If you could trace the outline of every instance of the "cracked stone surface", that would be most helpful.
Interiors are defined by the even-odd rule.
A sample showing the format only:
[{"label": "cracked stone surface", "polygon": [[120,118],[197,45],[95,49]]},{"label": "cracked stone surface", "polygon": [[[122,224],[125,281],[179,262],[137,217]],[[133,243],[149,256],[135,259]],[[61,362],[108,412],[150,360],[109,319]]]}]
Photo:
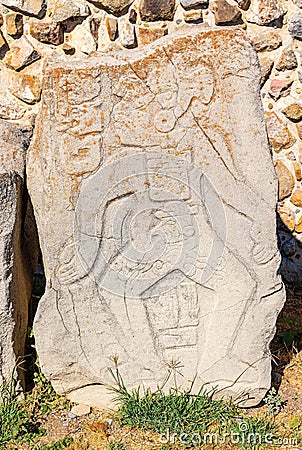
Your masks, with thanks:
[{"label": "cracked stone surface", "polygon": [[3,0],[5,1],[1,2],[3,5],[13,9],[32,16],[41,18],[45,14],[46,6],[46,2],[43,0]]},{"label": "cracked stone surface", "polygon": [[[0,384],[9,382],[19,357],[23,357],[25,353],[25,345],[28,321],[28,307],[31,294],[31,287],[33,271],[36,262],[38,250],[38,241],[34,225],[32,209],[24,189],[26,143],[24,137],[19,129],[6,121],[0,119],[0,326]],[[24,371],[21,370],[13,375],[23,383]]]},{"label": "cracked stone surface", "polygon": [[34,326],[38,354],[42,369],[57,391],[82,404],[104,406],[112,401],[106,386],[114,383],[107,367],[113,368],[115,358],[127,388],[143,385],[154,389],[164,381],[168,367],[180,361],[175,373],[178,386],[186,387],[196,374],[196,392],[205,381],[224,389],[223,395],[236,395],[245,391],[244,405],[257,405],[270,386],[271,374],[270,342],[274,334],[276,319],[285,299],[283,287],[278,272],[280,257],[277,249],[275,216],[278,188],[265,129],[265,123],[259,95],[260,71],[255,51],[239,29],[206,30],[197,26],[162,38],[142,50],[120,51],[112,56],[97,54],[82,60],[49,59],[44,69],[44,86],[41,109],[28,155],[28,183],[38,225],[47,279],[46,293],[39,304]]}]

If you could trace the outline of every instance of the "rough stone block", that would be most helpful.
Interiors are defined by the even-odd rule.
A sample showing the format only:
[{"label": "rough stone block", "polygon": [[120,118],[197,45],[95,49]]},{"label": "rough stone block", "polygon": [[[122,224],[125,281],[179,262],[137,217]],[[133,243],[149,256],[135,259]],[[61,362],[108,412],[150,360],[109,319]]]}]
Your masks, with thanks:
[{"label": "rough stone block", "polygon": [[[0,385],[10,381],[12,375],[19,357],[25,356],[25,345],[27,332],[29,303],[31,294],[31,287],[33,271],[36,263],[38,250],[38,243],[31,205],[24,188],[26,142],[20,130],[4,120],[0,120],[0,325]],[[23,383],[24,371],[17,369],[15,375],[19,374],[19,380]]]},{"label": "rough stone block", "polygon": [[260,71],[255,50],[238,29],[207,30],[197,26],[164,37],[144,48],[117,52],[115,56],[93,55],[82,60],[49,60],[44,70],[44,86],[41,111],[36,123],[35,134],[28,155],[28,183],[37,218],[47,278],[47,290],[39,305],[34,326],[38,354],[42,369],[57,391],[82,404],[105,406],[111,399],[107,386],[113,383],[108,367],[114,368],[114,358],[127,387],[142,385],[155,389],[164,382],[168,367],[180,361],[175,376],[179,387],[187,387],[196,375],[195,392],[206,382],[223,390],[222,395],[245,394],[243,404],[248,405],[258,404],[270,386],[271,372],[270,342],[274,334],[276,319],[285,300],[283,286],[278,271],[280,260],[276,239],[275,211],[278,187],[268,143],[259,93]]},{"label": "rough stone block", "polygon": [[46,1],[44,0],[3,0],[1,3],[5,6],[12,9],[28,15],[41,18],[45,14],[46,8]]}]

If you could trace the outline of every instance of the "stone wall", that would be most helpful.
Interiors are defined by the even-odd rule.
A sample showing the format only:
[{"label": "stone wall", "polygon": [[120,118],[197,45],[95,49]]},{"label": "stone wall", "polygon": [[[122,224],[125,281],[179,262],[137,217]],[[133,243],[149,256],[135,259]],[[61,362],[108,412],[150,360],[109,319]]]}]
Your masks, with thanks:
[{"label": "stone wall", "polygon": [[0,9],[0,45],[1,55],[0,116],[26,129],[31,128],[39,108],[41,93],[41,76],[43,60],[54,52],[68,60],[82,58],[98,50],[112,54],[122,48],[130,49],[147,44],[181,27],[193,27],[201,23],[206,27],[240,27],[251,39],[258,53],[262,72],[262,97],[267,123],[267,128],[280,185],[279,189],[280,241],[283,258],[282,271],[287,281],[297,281],[302,279],[302,188],[301,184],[302,94],[301,45],[302,35],[302,2],[298,0],[235,0],[134,0],[98,0],[92,3],[79,0],[72,1],[59,0],[3,0]]}]

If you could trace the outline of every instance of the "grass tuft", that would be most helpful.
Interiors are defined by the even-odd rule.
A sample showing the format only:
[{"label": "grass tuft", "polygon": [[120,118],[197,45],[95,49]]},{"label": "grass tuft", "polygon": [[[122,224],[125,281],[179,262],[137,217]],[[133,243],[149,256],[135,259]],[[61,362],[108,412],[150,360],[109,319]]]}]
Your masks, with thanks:
[{"label": "grass tuft", "polygon": [[131,391],[127,389],[116,364],[115,370],[109,369],[115,381],[115,386],[110,388],[115,392],[115,400],[118,405],[117,418],[122,426],[128,426],[132,428],[138,427],[145,430],[150,430],[161,435],[179,438],[185,436],[189,447],[192,443],[189,437],[199,437],[201,445],[211,435],[212,442],[218,444],[222,442],[229,443],[243,448],[254,449],[258,448],[260,442],[261,448],[272,444],[276,439],[276,428],[273,416],[257,417],[250,417],[242,414],[242,410],[231,399],[215,398],[216,390],[209,392],[204,385],[196,395],[192,393],[193,383],[189,391],[183,392],[176,387],[164,392],[161,388],[153,392],[148,389],[141,391],[140,387]]},{"label": "grass tuft", "polygon": [[16,382],[12,375],[10,382],[1,387],[0,394],[0,448],[3,448],[13,441],[18,441],[22,440],[26,442],[30,442],[36,437],[44,434],[44,430],[40,428],[39,424],[32,413],[32,411],[27,408],[26,402],[19,397],[16,392]]}]

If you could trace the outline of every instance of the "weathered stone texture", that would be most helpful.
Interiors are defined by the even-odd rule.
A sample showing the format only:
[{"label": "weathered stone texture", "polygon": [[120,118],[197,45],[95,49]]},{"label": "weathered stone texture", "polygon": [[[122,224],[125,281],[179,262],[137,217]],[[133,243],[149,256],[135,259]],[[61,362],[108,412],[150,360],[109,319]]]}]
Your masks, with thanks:
[{"label": "weathered stone texture", "polygon": [[20,73],[12,73],[10,82],[9,91],[15,96],[26,103],[30,104],[34,104],[40,100],[41,92],[41,88],[40,83],[37,77],[31,75]]},{"label": "weathered stone texture", "polygon": [[163,38],[142,50],[95,56],[75,61],[50,60],[45,68],[42,106],[28,156],[28,181],[38,223],[47,279],[47,290],[39,305],[34,326],[37,348],[42,369],[57,391],[81,403],[104,405],[108,400],[107,383],[113,384],[107,369],[112,363],[110,358],[117,355],[119,370],[128,388],[143,385],[155,388],[164,380],[168,362],[181,361],[183,377],[176,375],[178,385],[183,387],[196,375],[195,389],[207,382],[224,389],[223,395],[247,392],[246,404],[257,404],[270,387],[271,367],[269,345],[274,333],[276,319],[284,301],[283,287],[277,273],[280,262],[275,235],[275,207],[277,199],[277,184],[267,139],[258,89],[260,74],[256,53],[239,30],[203,31],[203,27],[194,27]]},{"label": "weathered stone texture", "polygon": [[302,190],[300,189],[296,189],[293,193],[290,200],[294,205],[300,208],[302,207]]},{"label": "weathered stone texture", "polygon": [[251,38],[252,42],[256,50],[260,52],[265,51],[272,51],[278,48],[282,45],[282,40],[279,32],[273,31],[265,31],[261,33],[262,34],[251,36]]},{"label": "weathered stone texture", "polygon": [[46,8],[46,4],[45,0],[3,0],[1,3],[5,6],[29,15],[31,15],[37,17],[41,17],[45,14]]},{"label": "weathered stone texture", "polygon": [[113,41],[116,39],[118,31],[118,23],[116,19],[107,17],[106,20],[106,26],[108,34],[110,40]]},{"label": "weathered stone texture", "polygon": [[[28,316],[28,307],[31,294],[31,286],[33,271],[36,262],[38,245],[31,207],[24,191],[25,159],[26,142],[20,130],[6,121],[0,120],[0,326],[0,385],[10,380],[18,358],[25,356],[25,344],[27,332]],[[17,370],[20,380],[24,382],[24,372]]]},{"label": "weathered stone texture", "polygon": [[163,23],[156,26],[142,26],[138,27],[137,36],[138,34],[138,44],[140,45],[144,45],[149,44],[162,37],[168,33],[168,31],[167,27],[165,23]]},{"label": "weathered stone texture", "polygon": [[151,22],[155,21],[168,20],[173,20],[175,8],[175,0],[140,0],[139,10],[142,20]]},{"label": "weathered stone texture", "polygon": [[97,0],[92,2],[97,5],[101,8],[103,8],[113,15],[119,16],[123,14],[129,7],[133,2],[133,0]]},{"label": "weathered stone texture", "polygon": [[18,13],[9,13],[5,15],[5,20],[6,32],[11,36],[16,37],[22,35],[23,31],[23,15]]},{"label": "weathered stone texture", "polygon": [[290,147],[295,143],[295,139],[289,130],[286,123],[281,120],[274,112],[270,112],[265,114],[266,118],[266,122],[267,130],[269,141],[272,147],[276,152],[280,152],[282,149],[286,149]]},{"label": "weathered stone texture", "polygon": [[39,41],[48,44],[59,45],[64,42],[64,35],[63,28],[61,23],[51,22],[46,23],[35,20],[31,22],[30,27],[30,32],[32,36]]},{"label": "weathered stone texture", "polygon": [[298,65],[297,59],[293,50],[291,47],[285,47],[282,52],[282,53],[278,62],[277,61],[276,69],[280,71],[291,70],[295,69],[299,66]]},{"label": "weathered stone texture", "polygon": [[302,38],[302,13],[299,11],[295,13],[291,18],[288,25],[288,30],[290,34],[293,38],[301,40]]},{"label": "weathered stone texture", "polygon": [[90,9],[87,4],[83,1],[73,1],[75,2],[64,0],[58,0],[55,4],[51,18],[53,22],[64,22],[71,19],[85,18],[90,15]]},{"label": "weathered stone texture", "polygon": [[10,50],[6,54],[3,60],[7,67],[16,70],[21,70],[32,63],[40,58],[40,55],[26,37],[22,36],[21,38],[13,42],[10,46]]},{"label": "weathered stone texture", "polygon": [[288,79],[272,79],[270,83],[270,87],[269,94],[276,100],[277,100],[281,97],[285,97],[285,96],[289,95],[293,81],[294,80]]},{"label": "weathered stone texture", "polygon": [[261,72],[261,84],[260,82],[261,88],[267,80],[268,79],[273,67],[274,63],[273,59],[268,56],[260,55],[259,56],[259,60]]},{"label": "weathered stone texture", "polygon": [[275,163],[275,169],[278,177],[279,185],[279,199],[280,201],[289,196],[290,196],[295,185],[295,180],[291,172],[282,162],[277,160]]},{"label": "weathered stone texture", "polygon": [[286,13],[286,9],[285,8],[280,0],[252,0],[251,7],[246,15],[247,21],[261,25],[267,26],[273,23],[280,21]]},{"label": "weathered stone texture", "polygon": [[301,120],[302,118],[302,106],[296,103],[292,103],[282,110],[282,113],[290,120],[294,122],[297,122]]},{"label": "weathered stone texture", "polygon": [[188,23],[198,23],[202,22],[203,18],[201,9],[194,9],[190,10],[184,11],[184,21]]},{"label": "weathered stone texture", "polygon": [[210,3],[210,7],[214,14],[215,20],[215,25],[230,24],[236,24],[241,18],[241,12],[239,8],[235,5],[230,4],[227,0],[212,0]]}]

